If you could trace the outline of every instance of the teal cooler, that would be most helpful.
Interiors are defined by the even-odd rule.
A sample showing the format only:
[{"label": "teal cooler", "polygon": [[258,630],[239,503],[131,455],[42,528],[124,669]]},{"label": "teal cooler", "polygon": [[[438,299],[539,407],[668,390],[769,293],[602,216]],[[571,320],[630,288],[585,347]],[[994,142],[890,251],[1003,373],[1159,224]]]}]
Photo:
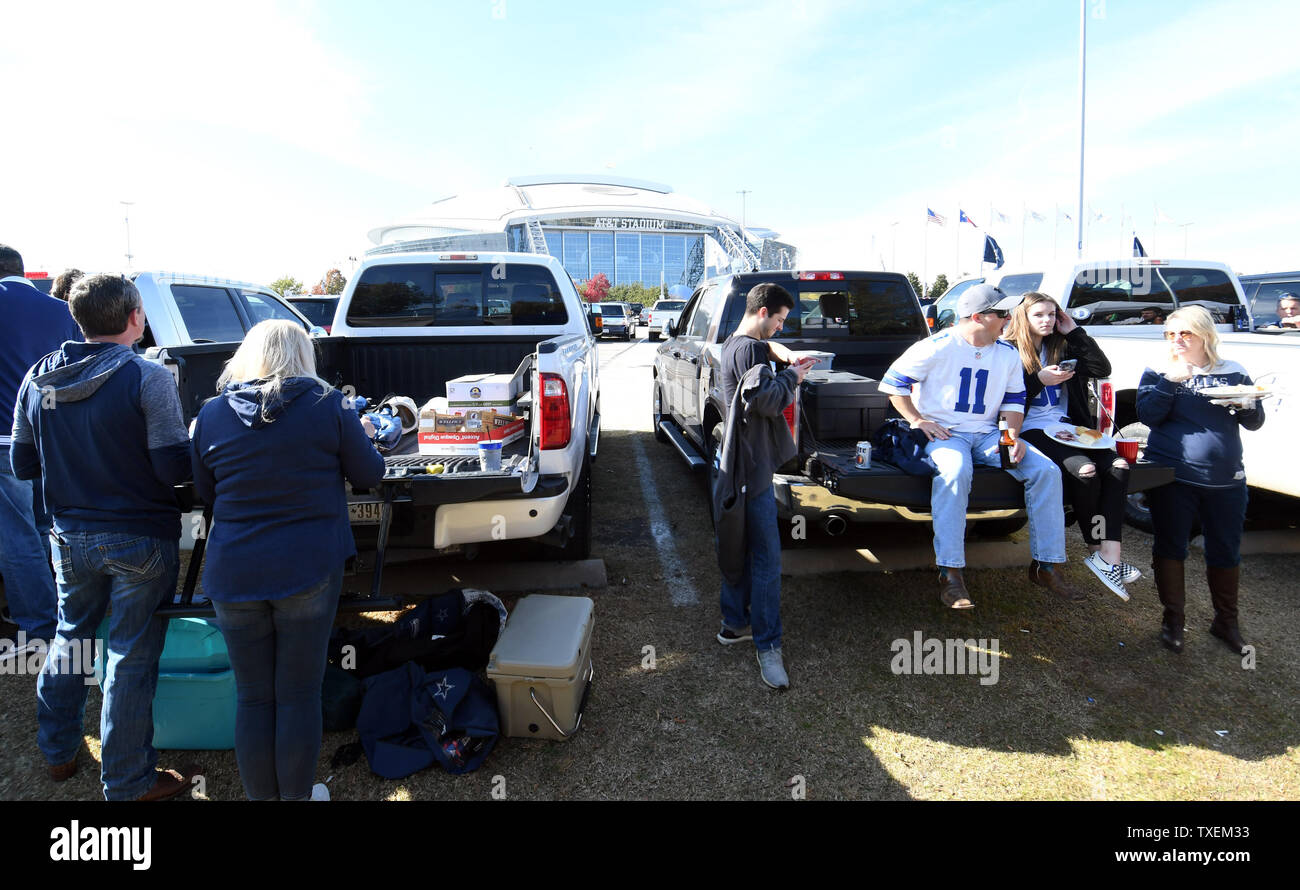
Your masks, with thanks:
[{"label": "teal cooler", "polygon": [[[168,621],[167,635],[159,663],[159,677],[153,708],[154,730],[154,748],[173,750],[233,750],[236,704],[236,684],[224,639],[218,627],[209,620],[197,618],[173,618]],[[97,637],[106,641],[108,632],[107,617],[97,632]],[[96,676],[102,677],[102,665],[96,664]]]}]

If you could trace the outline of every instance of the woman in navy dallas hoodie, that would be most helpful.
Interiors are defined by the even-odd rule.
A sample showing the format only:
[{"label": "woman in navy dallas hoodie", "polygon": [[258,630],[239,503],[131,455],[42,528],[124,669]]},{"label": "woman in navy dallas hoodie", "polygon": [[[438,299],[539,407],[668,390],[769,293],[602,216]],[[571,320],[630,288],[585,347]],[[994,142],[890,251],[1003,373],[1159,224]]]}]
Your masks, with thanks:
[{"label": "woman in navy dallas hoodie", "polygon": [[1252,380],[1241,365],[1218,357],[1219,338],[1208,310],[1194,305],[1172,312],[1164,323],[1169,349],[1168,363],[1161,370],[1145,369],[1135,403],[1139,420],[1151,429],[1144,455],[1149,461],[1174,468],[1176,481],[1148,492],[1154,534],[1153,571],[1163,610],[1161,642],[1174,652],[1181,652],[1184,644],[1185,564],[1193,523],[1199,519],[1204,536],[1207,579],[1215,615],[1209,631],[1239,655],[1245,647],[1238,625],[1239,551],[1247,501],[1246,477],[1239,429],[1259,430],[1265,415],[1256,398],[1235,400],[1213,399],[1201,391],[1214,386],[1252,385]]},{"label": "woman in navy dallas hoodie", "polygon": [[202,582],[228,646],[237,686],[236,756],[246,795],[251,799],[307,799],[316,795],[312,782],[322,736],[321,691],[328,642],[341,590],[344,562],[356,553],[347,515],[345,479],[361,489],[376,486],[383,477],[384,463],[341,393],[317,377],[312,343],[300,326],[288,321],[263,321],[252,328],[220,377],[221,393],[199,411],[190,449],[197,495],[214,509]]}]

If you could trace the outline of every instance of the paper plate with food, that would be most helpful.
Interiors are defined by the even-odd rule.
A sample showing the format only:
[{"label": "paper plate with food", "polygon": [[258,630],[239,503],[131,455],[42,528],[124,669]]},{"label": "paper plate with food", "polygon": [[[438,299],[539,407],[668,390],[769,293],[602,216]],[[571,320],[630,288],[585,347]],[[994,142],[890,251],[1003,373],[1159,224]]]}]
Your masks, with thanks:
[{"label": "paper plate with food", "polygon": [[1199,390],[1200,394],[1212,399],[1223,400],[1260,399],[1272,396],[1272,388],[1268,386],[1250,384],[1248,385],[1229,385],[1209,387]]},{"label": "paper plate with food", "polygon": [[1116,447],[1114,439],[1098,430],[1068,423],[1055,423],[1043,429],[1046,435],[1069,446],[1086,449],[1112,449]]}]

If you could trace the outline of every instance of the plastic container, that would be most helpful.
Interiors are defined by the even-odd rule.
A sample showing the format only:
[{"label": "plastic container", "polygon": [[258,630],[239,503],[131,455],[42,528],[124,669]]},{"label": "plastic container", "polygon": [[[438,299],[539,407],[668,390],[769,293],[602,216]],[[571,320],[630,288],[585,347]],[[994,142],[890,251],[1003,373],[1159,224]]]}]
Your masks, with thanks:
[{"label": "plastic container", "polygon": [[154,729],[153,744],[156,749],[187,750],[229,750],[235,747],[236,686],[233,668],[215,672],[160,673],[153,708]]},{"label": "plastic container", "polygon": [[[159,662],[159,673],[196,673],[221,671],[230,668],[229,656],[224,638],[219,629],[210,619],[190,618],[170,618],[163,649]],[[96,637],[103,641],[102,650],[106,654],[110,616],[106,616],[96,632]]]},{"label": "plastic container", "polygon": [[590,598],[530,594],[518,602],[490,656],[486,672],[496,687],[502,734],[508,737],[566,739],[578,729],[593,675],[591,652],[591,637],[594,624],[594,603]]}]

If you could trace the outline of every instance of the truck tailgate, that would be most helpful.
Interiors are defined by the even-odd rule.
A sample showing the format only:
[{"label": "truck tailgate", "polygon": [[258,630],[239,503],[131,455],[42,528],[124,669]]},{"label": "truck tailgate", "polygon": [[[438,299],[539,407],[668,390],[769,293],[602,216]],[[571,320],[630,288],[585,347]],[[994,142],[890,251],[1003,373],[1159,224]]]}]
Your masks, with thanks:
[{"label": "truck tailgate", "polygon": [[[856,443],[845,441],[822,442],[806,463],[807,475],[841,497],[905,507],[918,512],[930,512],[931,477],[907,474],[891,464],[874,457],[870,468],[859,467],[855,461]],[[998,468],[977,467],[974,473],[968,508],[970,512],[990,510],[1024,509],[1023,484]],[[1141,460],[1129,473],[1129,492],[1143,491],[1173,481],[1173,470]]]}]

